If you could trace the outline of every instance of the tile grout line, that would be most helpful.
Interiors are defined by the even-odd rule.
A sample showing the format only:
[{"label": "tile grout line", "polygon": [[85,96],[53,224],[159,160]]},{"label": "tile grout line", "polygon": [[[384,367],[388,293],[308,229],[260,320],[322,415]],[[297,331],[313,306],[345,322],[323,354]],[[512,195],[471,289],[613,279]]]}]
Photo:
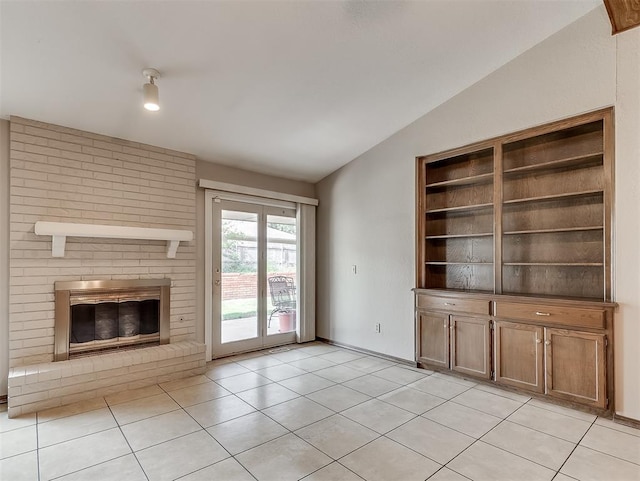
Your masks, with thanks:
[{"label": "tile grout line", "polygon": [[[481,438],[492,431],[504,422],[510,422],[512,423],[552,437],[559,440],[567,442],[574,445],[572,450],[567,456],[560,467],[556,471],[556,475],[561,474],[560,471],[580,444],[581,442],[595,424],[597,417],[591,423],[589,427],[577,442],[569,441],[565,439],[516,422],[508,419],[513,414],[520,409],[528,404],[528,401],[515,411],[505,418],[493,428],[482,436],[477,440],[504,451],[551,470],[555,470],[554,469],[529,459],[498,446],[497,446]],[[592,450],[632,464],[638,464],[598,450],[585,446],[581,447]],[[564,416],[585,422],[583,419],[579,419],[568,415]],[[554,411],[546,410],[555,414],[564,415],[564,414]]]},{"label": "tile grout line", "polygon": [[570,479],[570,480],[581,481],[571,476],[569,476],[563,473],[557,472],[554,476],[551,481],[553,481],[559,476],[564,476]]},{"label": "tile grout line", "polygon": [[[508,419],[512,415],[519,410],[528,405],[528,401],[522,404],[519,408],[506,417],[497,425],[477,440],[479,440],[491,431],[492,431],[504,422],[509,422],[554,438],[575,445],[560,467],[556,470],[555,478],[571,455],[580,442],[574,443],[573,441],[569,441],[565,439],[516,422]],[[483,442],[498,449],[500,449],[511,454],[544,467],[553,471],[554,469],[543,465],[535,461],[530,460],[516,453],[514,453],[491,443],[483,440]],[[585,432],[582,437],[584,437],[590,428],[588,428]]]},{"label": "tile grout line", "polygon": [[[62,474],[51,479],[47,481],[53,481],[58,480],[67,476],[74,474],[79,473],[87,469],[95,468],[96,467],[108,463],[117,459],[123,458],[132,454],[133,453],[127,453],[108,460],[103,461],[93,465],[87,466],[83,468],[67,473]],[[145,474],[143,470],[143,475],[144,473],[146,477],[146,472]]]},{"label": "tile grout line", "polygon": [[[523,403],[521,406],[508,416],[504,418],[497,424],[489,430],[476,439],[466,448],[459,453],[445,464],[447,468],[463,476],[463,475],[448,465],[466,451],[479,442],[482,442],[488,445],[505,452],[515,456],[542,467],[551,471],[555,471],[554,478],[555,478],[564,464],[557,470],[550,468],[539,463],[526,458],[522,456],[494,445],[488,442],[483,440],[482,438],[492,431],[505,422],[514,422],[507,419],[507,418],[520,409],[528,403]],[[565,464],[573,452],[573,449],[572,451],[565,460]],[[577,448],[577,444],[574,445],[574,451],[576,446]],[[522,426],[527,428],[529,426]],[[528,428],[536,431],[538,431],[534,429]],[[453,428],[448,427],[452,430]],[[547,434],[546,432],[542,434]],[[479,411],[477,412],[483,413]]]},{"label": "tile grout line", "polygon": [[462,474],[455,471],[445,465],[442,465],[439,469],[428,478],[424,481],[427,481],[435,476],[441,471],[444,469],[447,469],[457,474],[462,477],[471,481],[473,481],[472,479],[467,477],[467,476],[462,475]]},{"label": "tile grout line", "polygon": [[[259,446],[261,446],[274,440],[279,439],[289,434],[293,434],[294,433],[277,421],[266,414],[261,410],[248,403],[255,410],[254,412],[245,414],[213,425],[208,428],[205,428],[187,412],[187,416],[188,415],[199,425],[219,444],[228,452],[231,457],[236,458],[236,456],[244,453]],[[259,413],[267,417],[287,431],[288,432],[271,439],[263,442],[239,452],[235,454],[231,454],[226,447],[210,433],[207,430],[211,428],[227,422],[236,420],[249,415],[256,414],[254,413]],[[247,402],[236,396],[240,400],[246,403]],[[263,409],[267,409],[272,406],[267,407]],[[278,403],[273,406],[277,405],[283,403]],[[240,461],[236,459],[240,464]],[[292,400],[297,398],[293,398]]]},{"label": "tile grout line", "polygon": [[[614,455],[610,453],[604,452],[589,446],[581,445],[579,443],[576,445],[576,449],[579,446],[585,449],[587,449],[618,460],[638,466],[640,466],[640,462],[636,462]],[[589,428],[580,441],[581,442],[584,437],[588,434],[588,431],[592,428]]]},{"label": "tile grout line", "polygon": [[71,438],[60,441],[44,446],[37,448],[38,450],[42,449],[46,449],[55,446],[80,439],[85,438],[97,434],[103,433],[112,429],[119,427],[116,420],[116,425],[99,430],[94,432],[84,434]]},{"label": "tile grout line", "polygon": [[[181,410],[190,418],[209,436],[226,452],[229,456],[214,463],[208,465],[189,473],[186,473],[180,477],[189,476],[187,475],[191,474],[219,463],[227,459],[233,459],[239,464],[255,479],[256,479],[250,471],[237,459],[236,460],[236,455],[230,453],[229,450],[208,431],[208,428],[206,428],[187,411],[185,407],[190,407],[195,406],[218,399],[231,396],[235,397],[241,401],[247,403],[243,399],[239,397],[234,393],[225,388],[213,380],[209,378],[208,379],[212,382],[228,392],[228,394],[215,398],[188,406],[181,406],[171,395],[169,390],[168,392],[165,388],[158,384],[158,387],[164,391],[179,407],[180,408],[168,412],[173,412]],[[165,441],[143,448],[143,449],[147,449],[155,446],[159,446],[164,443],[169,441],[173,441],[189,435],[194,433],[188,433]],[[239,416],[220,423],[213,424],[211,427],[221,424],[225,422],[234,420],[247,415],[246,413],[245,415]],[[262,413],[262,411],[248,403],[255,411],[253,412],[258,412]],[[236,454],[240,454],[254,448],[252,447],[248,449]],[[147,418],[142,419],[150,419],[154,417],[161,416],[162,414],[161,414]],[[257,447],[270,441],[265,441],[265,443],[262,443],[255,446],[254,447]],[[272,441],[286,435],[286,434],[278,437],[271,440]],[[186,386],[181,389],[185,389],[193,386]],[[206,384],[205,382],[200,384]],[[255,389],[254,387],[249,389]],[[176,391],[180,390],[180,389],[176,389]],[[253,414],[252,412],[247,414]],[[127,424],[133,424],[132,422]],[[242,390],[238,392],[243,392]],[[193,432],[198,432],[197,430]],[[197,386],[198,384],[194,385]],[[285,429],[283,425],[284,430]],[[168,413],[163,413],[164,414]]]},{"label": "tile grout line", "polygon": [[145,421],[162,416],[167,414],[174,413],[178,411],[183,408],[179,404],[177,408],[170,409],[169,411],[168,411],[146,417],[141,418],[134,421],[127,422],[125,423],[121,423],[116,419],[116,423],[118,427],[127,426],[140,422]]},{"label": "tile grout line", "polygon": [[[511,397],[492,391],[495,390],[501,392],[503,391],[493,386],[482,383],[477,383],[475,388],[485,393],[490,394],[506,399],[521,403],[522,404],[527,404],[532,398],[526,395],[515,393],[506,390],[503,392],[507,393],[514,394],[518,396],[528,398],[524,401],[520,401]],[[482,387],[488,387],[494,389],[491,391],[482,389]]]},{"label": "tile grout line", "polygon": [[367,480],[350,469],[338,461],[332,459],[332,462],[326,465],[321,467],[305,476],[304,477],[299,479],[299,481],[303,481],[307,479],[311,476],[320,471],[330,466],[335,463],[343,467],[358,478],[364,481],[368,481]]},{"label": "tile grout line", "polygon": [[36,415],[36,425],[35,423],[36,431],[36,457],[37,473],[37,477],[38,481],[42,480],[41,479],[40,465],[40,461],[39,430],[39,416],[37,412]]},{"label": "tile grout line", "polygon": [[[468,389],[455,396],[453,398],[447,399],[442,403],[427,410],[423,413],[418,415],[414,418],[386,433],[381,436],[387,437],[388,433],[417,418],[421,418],[429,421],[444,427],[452,430],[458,433],[474,439],[474,440],[470,445],[455,456],[446,463],[442,464],[438,461],[414,450],[413,448],[390,438],[387,438],[402,445],[411,450],[437,463],[437,464],[441,464],[441,469],[446,466],[457,457],[472,446],[484,436],[501,424],[506,421],[506,417],[501,419],[498,423],[478,438],[475,437],[446,425],[440,423],[432,419],[425,417],[424,414],[441,406],[449,402],[453,402],[453,403],[476,411],[480,414],[488,414],[470,407],[462,405],[453,401],[454,398],[463,394],[474,388],[476,386],[473,386]],[[498,449],[503,449],[496,446],[493,446]],[[452,469],[449,466],[448,469]],[[508,452],[511,454],[516,454]],[[460,473],[456,472],[458,474],[462,474]],[[490,443],[486,443],[492,445]],[[507,452],[509,451],[503,450]],[[463,475],[465,478],[467,477]],[[441,378],[436,378],[439,379]],[[493,416],[496,417],[498,416]],[[522,458],[525,459],[527,458]],[[526,460],[529,461],[531,460]]]},{"label": "tile grout line", "polygon": [[[67,475],[77,473],[90,468],[127,456],[132,453],[135,457],[135,453],[129,444],[127,439],[120,427],[112,412],[109,407],[110,413],[114,419],[116,426],[80,436],[56,443],[50,445],[42,448],[38,448],[38,460],[39,458],[39,451],[46,448],[86,437],[96,434],[108,431],[117,427],[120,431],[131,451],[131,452],[91,465],[82,468],[71,472],[62,474],[51,479],[58,479]],[[136,460],[146,478],[146,474],[136,457]],[[58,419],[74,416],[72,415],[59,418]],[[84,411],[87,412],[91,412],[95,410]],[[81,415],[85,413],[77,413]],[[40,472],[39,474],[39,480],[40,478]]]},{"label": "tile grout line", "polygon": [[[491,442],[481,439],[488,434],[504,422],[510,422],[506,418],[493,428],[482,436],[481,438],[478,438],[478,441],[481,441],[486,444],[500,450],[520,458],[537,465],[552,471],[555,471],[556,475],[558,473],[560,468],[556,469],[546,466],[538,462],[527,458],[517,453],[515,453],[504,448],[493,444]],[[565,460],[566,461],[570,455],[570,453]],[[578,445],[574,445],[574,448]]]},{"label": "tile grout line", "polygon": [[598,417],[594,423],[594,425],[603,428],[611,430],[620,433],[628,435],[635,437],[640,438],[640,429],[634,428],[632,428],[623,424],[620,426],[624,426],[638,431],[638,434],[634,434],[618,428],[618,424],[613,421],[614,425],[613,427],[597,423],[598,418],[599,419],[604,419],[610,421],[610,420],[606,418],[602,418],[598,416]]},{"label": "tile grout line", "polygon": [[[571,443],[572,444],[576,444],[576,442],[563,438],[554,434],[551,434],[536,428],[532,427],[526,425],[511,419],[504,419],[512,423],[532,430],[552,437],[559,440]],[[511,416],[524,407],[528,405],[528,403],[525,403],[517,409],[506,418]],[[568,416],[572,419],[584,422],[588,424],[590,422]],[[562,416],[566,416],[559,413],[551,411],[546,412],[552,412]],[[591,427],[591,425],[587,430],[587,433]]]},{"label": "tile grout line", "polygon": [[[138,457],[130,444],[128,439],[123,431],[121,426],[107,402],[107,406],[122,436],[134,457],[146,479],[149,481],[149,478],[140,461]],[[105,401],[106,404],[106,398]]]},{"label": "tile grout line", "polygon": [[[386,434],[422,416],[395,405],[386,402],[378,397],[369,397],[371,398],[362,402],[345,409],[341,411],[334,411],[334,415],[333,413],[332,416],[338,415],[376,434],[377,437],[353,450],[336,459],[332,458],[337,462],[350,454],[379,439],[383,437],[391,441],[399,444],[409,449],[419,455],[440,464],[436,461],[418,452],[407,446],[392,439],[387,437]],[[343,414],[346,411],[354,408],[368,402],[373,400],[377,400],[384,403],[413,415],[413,417],[384,433],[380,433],[376,431],[370,427],[363,424],[358,421],[351,418]],[[311,426],[324,420],[331,416],[328,417],[309,424],[298,429],[302,429]],[[331,458],[329,454],[323,451],[319,448],[316,448],[325,454]],[[292,433],[299,437],[295,432]],[[337,385],[341,385],[344,383],[336,384]],[[406,387],[406,385],[400,387]],[[364,393],[360,394],[368,395]],[[384,393],[380,395],[387,394]],[[346,465],[345,468],[350,469],[346,467]]]},{"label": "tile grout line", "polygon": [[[362,425],[356,421],[354,421],[347,417],[339,413],[334,413],[333,415],[340,416],[350,421],[360,425],[373,432],[376,436],[375,438],[356,448],[339,457],[340,458],[334,458],[328,453],[319,448],[314,446],[310,443],[302,438],[301,439],[314,447],[327,456],[331,458],[333,462],[339,462],[339,460],[344,458],[349,455],[367,445],[385,436],[367,427]],[[324,420],[324,419],[300,428],[301,429],[311,426],[315,424]],[[301,437],[294,432],[293,434],[296,434],[296,436]],[[350,469],[346,467],[346,465],[345,468]]]},{"label": "tile grout line", "polygon": [[[599,416],[598,415],[576,410],[581,413],[586,415],[587,414],[591,416],[595,416],[595,419],[591,421],[587,421],[583,418],[577,417],[576,415],[568,414],[551,409],[545,407],[547,403],[543,403],[543,402],[539,400],[534,398],[530,398],[525,404],[529,405],[531,407],[540,409],[549,412],[556,414],[561,415],[568,417],[588,423],[595,423]],[[531,401],[539,402],[543,405],[530,404]],[[570,409],[563,406],[559,405],[555,407],[561,407],[565,409]]]},{"label": "tile grout line", "polygon": [[[253,475],[228,449],[209,432],[207,428],[206,428],[193,417],[185,408],[181,406],[181,409],[195,422],[201,427],[203,431],[215,441],[229,456],[216,462],[203,467],[191,472],[185,474],[175,479],[179,480],[179,479],[207,468],[222,462],[228,459],[233,459],[245,469],[250,476],[257,480]],[[183,436],[186,436],[194,433],[189,433]],[[221,397],[227,397],[226,395]],[[214,399],[220,399],[219,397]]]},{"label": "tile grout line", "polygon": [[562,469],[566,464],[582,441],[589,431],[594,424],[597,419],[597,416],[596,418],[591,424],[591,425],[585,432],[581,437],[580,439],[575,445],[571,452],[567,457],[560,467],[557,471],[557,473],[560,473]]},{"label": "tile grout line", "polygon": [[478,438],[474,438],[474,441],[468,446],[455,456],[447,462],[444,466],[448,469],[466,478],[462,473],[460,473],[450,466],[449,466],[453,461],[464,453],[477,443],[481,438],[500,424],[502,423],[502,421],[499,423],[491,429],[483,434]]}]

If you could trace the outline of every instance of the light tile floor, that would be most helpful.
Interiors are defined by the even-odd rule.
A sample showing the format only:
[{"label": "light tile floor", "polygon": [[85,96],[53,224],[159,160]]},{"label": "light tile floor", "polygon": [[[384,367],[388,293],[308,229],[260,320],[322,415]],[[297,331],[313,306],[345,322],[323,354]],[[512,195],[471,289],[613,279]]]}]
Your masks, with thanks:
[{"label": "light tile floor", "polygon": [[396,363],[318,342],[233,357],[209,363],[206,374],[12,419],[0,411],[0,479],[6,481],[33,480],[220,480],[391,481],[520,480],[589,480],[640,481],[640,431],[600,418],[481,384]]}]

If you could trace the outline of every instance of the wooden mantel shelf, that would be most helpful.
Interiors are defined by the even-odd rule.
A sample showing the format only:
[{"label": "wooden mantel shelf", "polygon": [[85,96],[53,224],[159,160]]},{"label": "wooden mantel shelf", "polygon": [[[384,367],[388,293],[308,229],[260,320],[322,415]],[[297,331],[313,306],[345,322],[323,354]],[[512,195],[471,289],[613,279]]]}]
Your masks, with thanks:
[{"label": "wooden mantel shelf", "polygon": [[159,240],[165,240],[167,244],[167,258],[175,258],[180,241],[187,242],[193,240],[193,232],[188,230],[180,230],[122,226],[87,224],[66,223],[38,221],[35,225],[35,235],[52,235],[52,257],[64,257],[66,240],[67,237],[109,238],[116,239]]}]

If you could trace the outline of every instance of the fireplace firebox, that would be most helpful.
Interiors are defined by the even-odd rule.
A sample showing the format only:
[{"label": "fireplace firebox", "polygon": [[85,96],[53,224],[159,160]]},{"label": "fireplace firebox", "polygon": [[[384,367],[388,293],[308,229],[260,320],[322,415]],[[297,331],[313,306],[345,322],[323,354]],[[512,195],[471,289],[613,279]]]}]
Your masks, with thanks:
[{"label": "fireplace firebox", "polygon": [[142,279],[133,280],[58,281],[54,283],[55,297],[54,361],[56,361],[103,352],[107,350],[141,347],[169,343],[170,291],[171,279]]}]

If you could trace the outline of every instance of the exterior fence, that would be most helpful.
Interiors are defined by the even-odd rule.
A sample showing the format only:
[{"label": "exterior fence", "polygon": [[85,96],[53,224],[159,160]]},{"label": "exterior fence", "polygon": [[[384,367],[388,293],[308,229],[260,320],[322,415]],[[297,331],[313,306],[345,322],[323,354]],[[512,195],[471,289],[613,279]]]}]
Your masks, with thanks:
[{"label": "exterior fence", "polygon": [[[257,297],[257,273],[222,273],[223,300],[241,299]],[[295,281],[296,277],[295,272],[277,272],[268,276],[274,275],[292,277]]]}]

